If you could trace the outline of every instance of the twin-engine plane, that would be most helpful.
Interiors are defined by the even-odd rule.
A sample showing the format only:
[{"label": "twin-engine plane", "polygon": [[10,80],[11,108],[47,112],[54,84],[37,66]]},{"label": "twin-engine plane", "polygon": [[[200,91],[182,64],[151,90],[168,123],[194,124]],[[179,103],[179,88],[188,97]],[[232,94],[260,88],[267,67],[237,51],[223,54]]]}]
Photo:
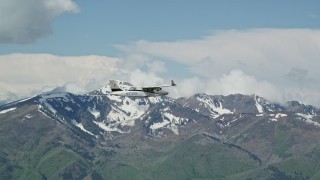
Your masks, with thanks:
[{"label": "twin-engine plane", "polygon": [[113,95],[123,96],[136,97],[147,97],[162,96],[170,94],[166,91],[162,90],[163,87],[167,87],[176,86],[176,85],[172,79],[171,81],[171,85],[151,86],[135,86],[128,82],[116,80],[110,80],[109,83],[110,87],[112,92],[110,93]]}]

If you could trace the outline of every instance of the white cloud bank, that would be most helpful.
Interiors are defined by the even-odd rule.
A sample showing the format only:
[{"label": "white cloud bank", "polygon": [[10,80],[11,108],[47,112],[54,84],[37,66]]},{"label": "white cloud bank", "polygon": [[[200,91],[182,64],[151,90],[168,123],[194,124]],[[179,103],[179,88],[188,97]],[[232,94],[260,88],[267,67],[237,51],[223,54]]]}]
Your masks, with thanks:
[{"label": "white cloud bank", "polygon": [[198,40],[188,40],[172,42],[152,42],[143,40],[126,45],[117,45],[118,48],[128,53],[138,53],[156,57],[167,58],[185,64],[190,65],[190,67],[195,73],[208,76],[213,75],[220,75],[233,69],[242,69],[248,72],[253,72],[254,74],[271,72],[270,71],[279,73],[289,69],[293,66],[309,70],[309,73],[316,73],[317,69],[313,68],[314,62],[320,65],[320,61],[313,62],[320,58],[320,30],[304,29],[252,29],[250,30],[229,30],[216,32],[211,35]]},{"label": "white cloud bank", "polygon": [[103,56],[56,56],[48,54],[12,54],[8,55],[0,55],[0,101],[9,100],[38,94],[38,93],[51,90],[56,87],[61,87],[70,92],[79,93],[83,93],[103,86],[105,83],[112,75],[117,74],[118,70],[117,64],[119,60],[115,58],[111,58]]},{"label": "white cloud bank", "polygon": [[161,84],[165,80],[156,73],[161,73],[166,71],[165,64],[160,61],[152,61],[149,59],[143,59],[143,56],[130,56],[123,59],[92,55],[88,56],[57,56],[49,54],[11,54],[7,55],[0,55],[0,104],[11,101],[40,94],[55,89],[82,94],[90,92],[104,86],[111,79],[127,80],[136,84],[148,85]]},{"label": "white cloud bank", "polygon": [[78,6],[71,0],[27,0],[29,1],[21,0],[0,0],[0,15],[1,19],[0,24],[0,43],[29,43],[34,41],[39,38],[47,36],[51,34],[51,25],[56,17],[64,13],[73,13],[79,10]]},{"label": "white cloud bank", "polygon": [[[203,92],[210,94],[228,95],[237,93],[246,94],[256,94],[273,101],[282,102],[290,100],[298,100],[310,104],[320,106],[320,84],[318,79],[320,75],[320,30],[314,29],[252,29],[250,30],[229,30],[216,32],[211,35],[200,39],[171,42],[158,42],[142,41],[116,46],[125,52],[122,58],[113,58],[102,56],[79,56],[69,57],[44,54],[13,54],[0,56],[0,101],[11,97],[15,99],[24,96],[34,95],[41,91],[59,86],[63,87],[68,91],[79,93],[87,92],[102,86],[110,79],[128,80],[136,84],[148,85],[168,83],[170,79],[174,79],[178,86],[174,88],[169,88],[172,97],[187,96]],[[181,63],[181,68],[176,65]]]},{"label": "white cloud bank", "polygon": [[[320,73],[318,69],[320,66],[320,29],[279,29],[265,28],[263,29],[233,30],[226,30],[214,32],[212,35],[204,37],[200,39],[169,42],[154,42],[142,40],[133,43],[122,45],[116,45],[119,49],[128,54],[142,54],[152,59],[162,59],[166,61],[175,61],[188,67],[193,76],[192,78],[182,79],[180,85],[176,91],[176,95],[190,95],[196,92],[206,91],[210,94],[221,94],[226,95],[232,93],[255,94],[265,97],[271,100],[278,101],[298,100],[317,105],[320,105],[319,81]],[[176,68],[176,73],[184,73],[182,69]]]}]

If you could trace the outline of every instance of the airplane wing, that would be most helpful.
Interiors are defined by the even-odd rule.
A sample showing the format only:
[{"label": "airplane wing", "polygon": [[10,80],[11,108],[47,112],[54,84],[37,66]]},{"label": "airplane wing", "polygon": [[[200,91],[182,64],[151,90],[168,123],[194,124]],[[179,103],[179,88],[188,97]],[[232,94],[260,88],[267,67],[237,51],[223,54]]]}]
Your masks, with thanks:
[{"label": "airplane wing", "polygon": [[158,90],[158,91],[162,89],[162,87],[167,87],[176,86],[176,85],[172,79],[171,81],[171,85],[167,85],[153,86],[145,86],[140,88],[145,91],[152,92],[156,90]]}]

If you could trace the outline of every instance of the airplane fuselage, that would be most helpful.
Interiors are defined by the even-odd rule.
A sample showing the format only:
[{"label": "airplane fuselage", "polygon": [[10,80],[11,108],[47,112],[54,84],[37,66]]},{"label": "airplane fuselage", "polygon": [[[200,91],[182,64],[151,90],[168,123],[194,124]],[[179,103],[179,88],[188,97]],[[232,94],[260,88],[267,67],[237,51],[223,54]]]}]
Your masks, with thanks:
[{"label": "airplane fuselage", "polygon": [[160,96],[167,95],[168,93],[167,91],[159,90],[161,91],[148,92],[144,91],[132,90],[127,90],[122,91],[115,91],[110,94],[115,95],[121,96],[138,97],[145,97]]},{"label": "airplane fuselage", "polygon": [[171,85],[153,86],[134,86],[130,83],[122,81],[110,80],[109,84],[112,92],[110,93],[113,95],[123,96],[134,97],[151,97],[168,95],[169,93],[166,91],[162,90],[162,87],[168,87],[175,86],[175,84],[172,80]]}]

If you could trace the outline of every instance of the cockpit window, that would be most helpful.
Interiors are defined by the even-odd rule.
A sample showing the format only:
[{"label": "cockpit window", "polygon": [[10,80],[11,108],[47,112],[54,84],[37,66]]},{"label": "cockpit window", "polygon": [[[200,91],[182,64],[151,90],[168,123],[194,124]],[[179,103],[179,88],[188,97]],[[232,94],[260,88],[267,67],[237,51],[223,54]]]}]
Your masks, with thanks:
[{"label": "cockpit window", "polygon": [[132,86],[132,84],[127,82],[123,82],[123,85]]},{"label": "cockpit window", "polygon": [[132,86],[134,86],[132,84],[128,82],[121,81],[120,80],[119,85]]}]

